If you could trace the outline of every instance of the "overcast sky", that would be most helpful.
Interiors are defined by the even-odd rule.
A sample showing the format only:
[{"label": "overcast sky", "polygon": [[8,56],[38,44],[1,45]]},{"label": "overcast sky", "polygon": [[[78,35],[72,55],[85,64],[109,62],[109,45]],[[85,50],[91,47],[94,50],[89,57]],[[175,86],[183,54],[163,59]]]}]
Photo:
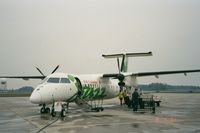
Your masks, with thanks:
[{"label": "overcast sky", "polygon": [[[39,67],[45,74],[49,74],[59,63],[61,66],[57,72],[62,72],[79,74],[106,73],[117,72],[116,60],[105,60],[100,56],[104,53],[143,52],[153,51],[153,57],[129,58],[129,72],[140,72],[170,70],[193,69],[200,69],[200,25],[200,0],[0,0],[0,75],[40,75],[35,68],[35,66]],[[200,73],[190,74],[186,77],[182,74],[178,75],[162,76],[158,79],[153,77],[139,78],[139,83],[144,83],[159,82],[178,85],[200,85]],[[8,80],[8,87],[18,88],[19,86],[29,85],[35,86],[41,81],[37,80],[28,81],[18,80]]]}]

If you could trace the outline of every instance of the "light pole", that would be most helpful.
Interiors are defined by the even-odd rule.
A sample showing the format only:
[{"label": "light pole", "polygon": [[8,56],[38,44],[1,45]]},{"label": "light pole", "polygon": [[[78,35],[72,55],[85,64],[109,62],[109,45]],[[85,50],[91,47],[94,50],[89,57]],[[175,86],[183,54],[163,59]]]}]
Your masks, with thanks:
[{"label": "light pole", "polygon": [[1,85],[3,86],[3,90],[6,91],[7,91],[7,83],[6,79],[1,79]]}]

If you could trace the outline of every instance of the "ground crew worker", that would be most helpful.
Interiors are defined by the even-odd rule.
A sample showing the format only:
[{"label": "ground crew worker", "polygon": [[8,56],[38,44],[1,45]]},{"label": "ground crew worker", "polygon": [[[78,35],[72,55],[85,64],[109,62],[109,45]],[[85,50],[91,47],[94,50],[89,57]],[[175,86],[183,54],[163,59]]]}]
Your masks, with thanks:
[{"label": "ground crew worker", "polygon": [[120,91],[118,95],[120,102],[121,107],[122,106],[123,96],[123,90],[120,90]]},{"label": "ground crew worker", "polygon": [[132,94],[132,101],[133,107],[133,111],[137,111],[138,110],[139,98],[139,93],[136,91],[139,89],[136,88],[134,92]]},{"label": "ground crew worker", "polygon": [[128,105],[127,104],[127,99],[126,101],[127,93],[125,89],[123,93],[124,104]]},{"label": "ground crew worker", "polygon": [[123,96],[124,98],[124,104],[128,106],[129,109],[131,106],[131,102],[129,96],[129,94],[127,90],[124,90]]}]

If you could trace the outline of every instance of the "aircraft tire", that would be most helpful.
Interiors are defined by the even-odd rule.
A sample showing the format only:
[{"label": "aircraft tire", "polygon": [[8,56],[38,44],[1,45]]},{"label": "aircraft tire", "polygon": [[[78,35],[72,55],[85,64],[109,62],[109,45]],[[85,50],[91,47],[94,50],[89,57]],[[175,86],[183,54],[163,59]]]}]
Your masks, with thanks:
[{"label": "aircraft tire", "polygon": [[61,117],[65,117],[66,116],[66,112],[65,109],[62,109],[61,113]]},{"label": "aircraft tire", "polygon": [[51,113],[52,117],[55,117],[56,115],[56,111],[55,113],[54,108],[52,108]]},{"label": "aircraft tire", "polygon": [[45,113],[50,113],[50,108],[48,107],[45,109]]},{"label": "aircraft tire", "polygon": [[157,102],[157,107],[161,106],[160,105],[160,102]]},{"label": "aircraft tire", "polygon": [[98,108],[95,109],[97,110],[95,111],[100,112],[100,109]]},{"label": "aircraft tire", "polygon": [[46,112],[45,108],[43,106],[40,110],[40,113],[43,114]]}]

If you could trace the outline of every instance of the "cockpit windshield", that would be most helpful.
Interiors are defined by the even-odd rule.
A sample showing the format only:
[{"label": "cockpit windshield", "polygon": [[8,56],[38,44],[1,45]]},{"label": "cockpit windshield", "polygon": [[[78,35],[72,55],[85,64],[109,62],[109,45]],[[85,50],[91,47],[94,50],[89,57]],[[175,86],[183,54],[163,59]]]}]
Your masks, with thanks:
[{"label": "cockpit windshield", "polygon": [[61,78],[60,83],[70,83],[70,80],[67,78]]},{"label": "cockpit windshield", "polygon": [[59,83],[60,78],[50,78],[46,81],[49,83]]},{"label": "cockpit windshield", "polygon": [[54,77],[50,77],[47,81],[47,83],[70,83],[70,80],[67,78],[60,78]]}]

